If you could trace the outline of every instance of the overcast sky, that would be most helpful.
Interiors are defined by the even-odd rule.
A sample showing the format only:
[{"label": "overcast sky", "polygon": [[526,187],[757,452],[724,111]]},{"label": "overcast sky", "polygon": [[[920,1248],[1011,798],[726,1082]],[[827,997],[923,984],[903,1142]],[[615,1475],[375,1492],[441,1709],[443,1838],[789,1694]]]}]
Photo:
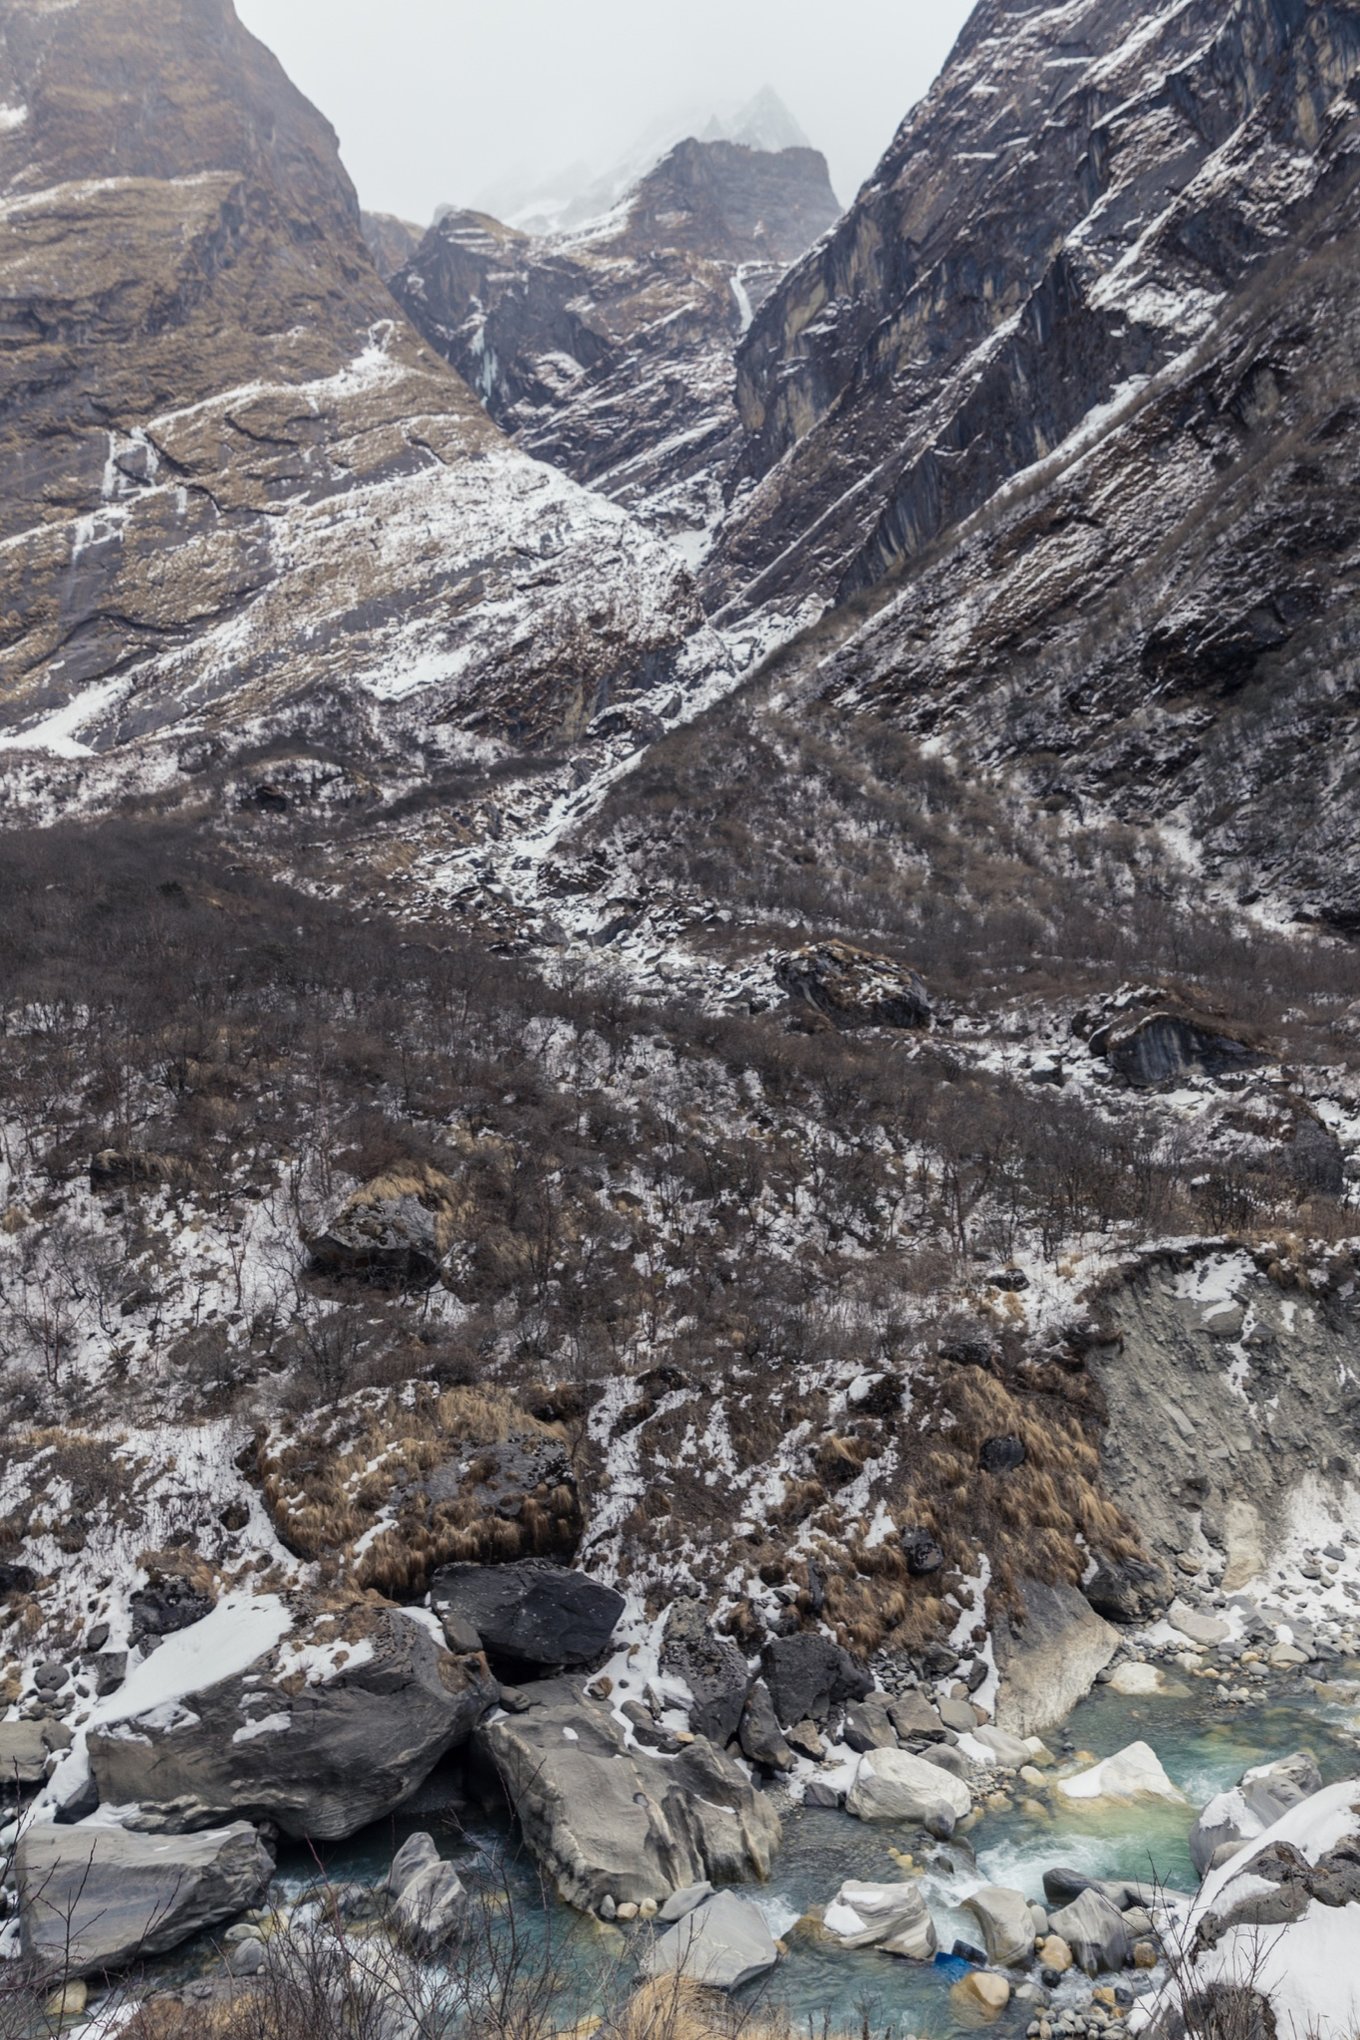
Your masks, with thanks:
[{"label": "overcast sky", "polygon": [[511,178],[542,179],[583,159],[604,170],[627,154],[641,132],[676,109],[731,106],[770,83],[827,157],[843,204],[873,168],[905,112],[928,88],[972,6],[972,0],[237,0],[238,12],[337,127],[346,164],[366,206],[426,222],[441,201],[468,205]]}]

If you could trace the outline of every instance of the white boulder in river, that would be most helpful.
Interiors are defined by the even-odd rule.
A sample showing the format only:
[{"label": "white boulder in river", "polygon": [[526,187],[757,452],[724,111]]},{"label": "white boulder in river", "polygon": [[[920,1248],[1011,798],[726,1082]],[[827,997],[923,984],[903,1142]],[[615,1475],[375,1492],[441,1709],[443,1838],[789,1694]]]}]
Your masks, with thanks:
[{"label": "white boulder in river", "polygon": [[847,1810],[863,1821],[905,1821],[922,1826],[943,1839],[950,1837],[958,1821],[966,1817],[973,1807],[968,1785],[940,1767],[902,1750],[874,1749],[861,1756],[847,1799]]},{"label": "white boulder in river", "polygon": [[915,1882],[873,1883],[846,1881],[824,1913],[824,1928],[847,1949],[876,1947],[888,1953],[923,1962],[932,1961],[938,1949],[938,1936],[923,1894]]},{"label": "white boulder in river", "polygon": [[641,1966],[645,1975],[655,1978],[677,1974],[708,1989],[735,1990],[774,1967],[779,1952],[763,1915],[755,1905],[725,1890],[709,1898],[683,1918],[648,1951]]},{"label": "white boulder in river", "polygon": [[1076,1800],[1156,1798],[1179,1804],[1186,1804],[1185,1796],[1168,1777],[1156,1754],[1147,1743],[1139,1741],[1085,1771],[1059,1782],[1058,1790],[1065,1797]]}]

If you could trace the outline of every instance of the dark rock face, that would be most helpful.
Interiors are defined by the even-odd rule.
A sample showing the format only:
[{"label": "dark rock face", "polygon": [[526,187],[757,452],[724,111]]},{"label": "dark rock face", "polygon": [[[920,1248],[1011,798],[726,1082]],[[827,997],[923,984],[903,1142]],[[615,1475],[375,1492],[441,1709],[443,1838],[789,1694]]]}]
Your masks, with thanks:
[{"label": "dark rock face", "polygon": [[1167,1576],[1161,1568],[1140,1559],[1122,1559],[1117,1561],[1103,1560],[1083,1589],[1086,1599],[1098,1615],[1111,1622],[1127,1626],[1157,1619],[1164,1613],[1172,1598],[1172,1590]]},{"label": "dark rock face", "polygon": [[492,416],[528,450],[668,530],[702,527],[719,507],[715,479],[731,458],[736,430],[732,359],[746,321],[790,261],[802,254],[839,215],[823,158],[808,148],[760,151],[725,141],[681,142],[605,220],[567,236],[538,240],[480,214],[450,212],[432,229],[392,284],[415,325],[481,396]]},{"label": "dark rock face", "polygon": [[790,1771],[794,1763],[793,1753],[783,1736],[768,1689],[763,1681],[757,1680],[749,1693],[740,1723],[739,1738],[742,1755],[765,1771],[779,1773]]},{"label": "dark rock face", "polygon": [[604,1655],[626,1603],[621,1594],[586,1575],[557,1566],[530,1561],[504,1565],[455,1565],[436,1574],[431,1586],[432,1603],[443,1622],[465,1623],[477,1633],[485,1650],[497,1662],[526,1672],[596,1664]]},{"label": "dark rock face", "polygon": [[944,1553],[936,1539],[929,1533],[923,1530],[905,1531],[902,1536],[902,1546],[908,1569],[913,1577],[925,1577],[940,1571],[944,1565]]},{"label": "dark rock face", "polygon": [[1091,1041],[1123,1078],[1139,1088],[1150,1088],[1193,1074],[1216,1076],[1248,1066],[1257,1059],[1246,1045],[1181,1014],[1158,1012],[1113,1027]]},{"label": "dark rock face", "polygon": [[667,1616],[662,1649],[662,1668],[684,1679],[693,1697],[689,1718],[694,1731],[723,1748],[737,1735],[751,1679],[744,1656],[729,1639],[716,1636],[709,1630],[701,1604],[693,1599],[676,1602]]},{"label": "dark rock face", "polygon": [[872,1026],[914,1028],[928,1026],[933,1015],[927,988],[918,974],[886,956],[837,941],[827,941],[776,959],[775,978],[792,999],[808,1004],[844,1028]]},{"label": "dark rock face", "polygon": [[1284,889],[1296,909],[1343,929],[1360,926],[1354,803],[1344,800],[1357,741],[1346,684],[1360,638],[1360,530],[1352,511],[1360,469],[1360,432],[1345,378],[1357,324],[1354,190],[1360,24],[1344,0],[1198,0],[1149,20],[1127,0],[1091,0],[1060,12],[982,0],[936,88],[904,124],[876,175],[835,231],[788,276],[759,312],[739,359],[739,403],[747,435],[734,507],[711,557],[710,598],[743,607],[843,600],[884,584],[822,667],[828,692],[932,734],[959,728],[978,763],[1022,759],[1035,794],[1054,786],[1122,815],[1182,813],[1216,871],[1230,864]]},{"label": "dark rock face", "polygon": [[1000,1475],[1015,1471],[1024,1464],[1027,1456],[1025,1445],[1018,1437],[1000,1436],[986,1440],[979,1451],[979,1464],[982,1470],[989,1473]]},{"label": "dark rock face", "polygon": [[[673,680],[680,643],[703,622],[684,566],[617,512],[509,448],[464,383],[417,338],[372,265],[333,133],[223,0],[84,0],[80,8],[23,8],[8,18],[0,62],[0,103],[27,111],[0,135],[0,239],[11,337],[0,387],[0,537],[7,541],[0,702],[8,746],[22,733],[68,760],[157,741],[178,768],[181,741],[199,766],[282,731],[404,753],[414,734],[462,722],[516,744],[582,727],[607,699]],[[43,724],[73,701],[81,706],[57,729]]]},{"label": "dark rock face", "polygon": [[268,1662],[193,1696],[191,1717],[166,1725],[143,1716],[89,1737],[90,1759],[101,1802],[159,1810],[166,1828],[197,1828],[234,1815],[274,1822],[286,1836],[327,1839],[345,1837],[400,1805],[449,1750],[465,1742],[496,1699],[497,1687],[480,1656],[454,1657],[440,1648],[424,1627],[396,1610],[378,1612],[327,1682],[299,1685],[285,1666]]},{"label": "dark rock face", "polygon": [[864,1700],[874,1688],[868,1671],[839,1646],[817,1633],[806,1632],[795,1636],[771,1639],[762,1653],[762,1669],[780,1725],[786,1728],[808,1719],[824,1726],[837,1702]]},{"label": "dark rock face", "polygon": [[16,1869],[23,1952],[41,1973],[76,1977],[112,1970],[165,1951],[258,1902],[273,1872],[273,1860],[253,1828],[243,1822],[190,1836],[148,1836],[114,1828],[34,1827],[19,1844]]},{"label": "dark rock face", "polygon": [[424,229],[393,214],[364,211],[361,216],[361,226],[364,239],[379,274],[390,279],[411,258],[421,241]]},{"label": "dark rock face", "polygon": [[160,1638],[191,1626],[209,1614],[214,1604],[211,1597],[179,1579],[169,1579],[134,1593],[129,1600],[132,1641],[137,1644],[149,1637]]},{"label": "dark rock face", "polygon": [[455,1231],[457,1195],[448,1179],[429,1167],[414,1165],[390,1171],[358,1191],[307,1241],[314,1270],[327,1276],[401,1290],[429,1289],[437,1281]]}]

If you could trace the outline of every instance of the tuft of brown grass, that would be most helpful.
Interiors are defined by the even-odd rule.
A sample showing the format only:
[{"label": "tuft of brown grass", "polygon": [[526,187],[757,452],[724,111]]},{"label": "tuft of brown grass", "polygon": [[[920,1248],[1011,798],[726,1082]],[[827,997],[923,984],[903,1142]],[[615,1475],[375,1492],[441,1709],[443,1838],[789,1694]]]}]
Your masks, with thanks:
[{"label": "tuft of brown grass", "polygon": [[[388,1392],[364,1391],[327,1410],[288,1420],[262,1436],[257,1445],[257,1467],[266,1508],[284,1544],[303,1559],[331,1558],[352,1571],[356,1584],[400,1599],[422,1590],[435,1569],[459,1561],[500,1562],[528,1556],[571,1556],[585,1526],[580,1496],[569,1470],[563,1427],[534,1419],[504,1391],[416,1382]],[[498,1466],[497,1447],[518,1447],[529,1470],[522,1488],[492,1504],[484,1487]],[[367,1536],[366,1548],[356,1559],[353,1548]]]}]

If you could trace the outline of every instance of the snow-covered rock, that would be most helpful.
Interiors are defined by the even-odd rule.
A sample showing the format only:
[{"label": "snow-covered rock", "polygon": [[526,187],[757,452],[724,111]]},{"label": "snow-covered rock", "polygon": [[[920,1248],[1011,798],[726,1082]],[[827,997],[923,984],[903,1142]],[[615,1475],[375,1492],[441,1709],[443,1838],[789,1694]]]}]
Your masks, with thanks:
[{"label": "snow-covered rock", "polygon": [[[349,1835],[399,1806],[448,1750],[466,1741],[498,1693],[483,1659],[445,1652],[424,1625],[400,1610],[362,1604],[285,1629],[279,1642],[226,1677],[216,1676],[212,1647],[225,1624],[217,1613],[162,1644],[88,1733],[89,1762],[102,1803],[138,1806],[170,1830],[237,1815],[270,1821],[290,1837],[326,1839]],[[241,1626],[251,1612],[249,1601],[230,1611]]]},{"label": "snow-covered rock", "polygon": [[1140,1740],[1082,1772],[1059,1781],[1058,1790],[1066,1798],[1083,1801],[1110,1799],[1126,1800],[1149,1797],[1185,1804],[1185,1796],[1167,1775],[1154,1749]]},{"label": "snow-covered rock", "polygon": [[1190,1854],[1201,1876],[1209,1871],[1219,1850],[1255,1840],[1293,1806],[1321,1791],[1322,1779],[1312,1754],[1306,1751],[1246,1770],[1236,1786],[1215,1796],[1202,1810],[1189,1836]]},{"label": "snow-covered rock", "polygon": [[[1267,2002],[1281,2040],[1348,2040],[1360,2018],[1360,1781],[1351,1779],[1325,1788],[1288,1810],[1242,1852],[1209,1873],[1191,1909],[1182,1942],[1188,1954],[1182,1988],[1211,1996],[1234,1989]],[[1175,1993],[1168,1992],[1158,2001],[1153,2014],[1174,2017]]]}]

